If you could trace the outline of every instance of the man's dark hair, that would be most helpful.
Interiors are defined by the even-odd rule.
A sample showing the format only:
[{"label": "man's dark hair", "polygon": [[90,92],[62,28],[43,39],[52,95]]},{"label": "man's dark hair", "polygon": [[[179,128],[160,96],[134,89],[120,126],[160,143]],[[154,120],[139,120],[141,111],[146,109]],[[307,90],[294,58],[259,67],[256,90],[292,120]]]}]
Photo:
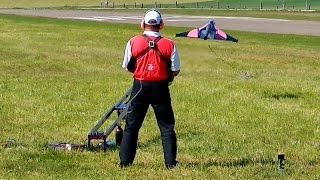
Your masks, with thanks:
[{"label": "man's dark hair", "polygon": [[146,24],[144,25],[152,30],[159,30],[160,28],[160,24],[154,25],[150,25]]},{"label": "man's dark hair", "polygon": [[156,24],[158,22],[154,19],[151,19],[147,22],[150,24]]}]

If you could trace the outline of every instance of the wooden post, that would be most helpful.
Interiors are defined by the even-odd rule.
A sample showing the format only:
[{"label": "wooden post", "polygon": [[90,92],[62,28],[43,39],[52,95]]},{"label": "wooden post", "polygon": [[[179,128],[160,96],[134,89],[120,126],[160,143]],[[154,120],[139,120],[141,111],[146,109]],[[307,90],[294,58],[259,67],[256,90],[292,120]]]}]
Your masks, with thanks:
[{"label": "wooden post", "polygon": [[124,2],[123,7],[126,8],[126,4]]},{"label": "wooden post", "polygon": [[176,0],[175,5],[176,9],[178,6],[178,2]]},{"label": "wooden post", "polygon": [[136,1],[134,4],[134,8],[136,8]]},{"label": "wooden post", "polygon": [[263,3],[264,2],[260,1],[260,9],[263,9]]},{"label": "wooden post", "polygon": [[105,0],[102,0],[101,3],[101,8],[106,8],[106,4],[109,2]]},{"label": "wooden post", "polygon": [[113,1],[112,6],[113,9],[115,7],[115,3]]},{"label": "wooden post", "polygon": [[142,2],[141,7],[142,9],[144,6]]},{"label": "wooden post", "polygon": [[220,4],[219,0],[217,0],[217,9],[220,9]]},{"label": "wooden post", "polygon": [[198,2],[196,2],[196,8],[198,8]]}]

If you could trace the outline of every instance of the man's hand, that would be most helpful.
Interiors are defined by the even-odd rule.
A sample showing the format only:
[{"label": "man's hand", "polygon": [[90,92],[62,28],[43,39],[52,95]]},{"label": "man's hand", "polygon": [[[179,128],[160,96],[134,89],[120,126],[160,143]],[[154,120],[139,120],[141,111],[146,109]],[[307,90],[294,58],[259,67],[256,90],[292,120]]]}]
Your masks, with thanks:
[{"label": "man's hand", "polygon": [[172,71],[170,72],[170,76],[174,77],[177,76],[180,72],[180,70],[176,70],[178,71]]},{"label": "man's hand", "polygon": [[169,76],[168,79],[168,86],[170,86],[171,85],[173,81],[175,76],[177,76],[180,72],[180,70],[176,71],[171,71]]},{"label": "man's hand", "polygon": [[171,76],[169,77],[168,78],[168,86],[169,86],[173,83],[174,77],[175,76]]}]

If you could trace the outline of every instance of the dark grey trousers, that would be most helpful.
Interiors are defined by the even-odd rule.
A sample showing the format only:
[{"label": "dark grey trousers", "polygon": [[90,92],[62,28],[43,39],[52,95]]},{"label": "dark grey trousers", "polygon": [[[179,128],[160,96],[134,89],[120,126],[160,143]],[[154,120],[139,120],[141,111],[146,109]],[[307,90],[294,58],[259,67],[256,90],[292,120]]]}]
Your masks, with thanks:
[{"label": "dark grey trousers", "polygon": [[171,104],[171,99],[167,81],[157,82],[142,82],[135,80],[133,84],[133,87],[131,95],[132,100],[131,105],[129,108],[128,118],[127,118],[122,141],[120,147],[120,165],[126,166],[132,164],[134,160],[136,153],[137,143],[139,131],[141,127],[149,106],[150,105],[153,107],[155,114],[158,126],[160,130],[161,134],[164,157],[166,167],[167,166],[176,165],[177,144],[176,135],[174,129],[175,122],[174,115]]}]

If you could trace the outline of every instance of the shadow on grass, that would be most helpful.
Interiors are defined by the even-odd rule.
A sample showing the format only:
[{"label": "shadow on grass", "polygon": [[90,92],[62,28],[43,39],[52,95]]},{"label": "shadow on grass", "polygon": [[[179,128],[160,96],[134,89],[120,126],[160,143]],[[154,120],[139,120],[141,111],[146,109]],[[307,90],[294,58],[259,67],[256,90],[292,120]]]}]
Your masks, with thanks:
[{"label": "shadow on grass", "polygon": [[88,151],[95,152],[102,152],[100,153],[109,152],[114,152],[119,151],[120,148],[119,145],[115,145],[111,146],[107,146],[106,149],[106,150],[105,152],[103,146],[93,146],[89,148],[85,149]]},{"label": "shadow on grass", "polygon": [[144,142],[139,142],[138,144],[138,148],[142,149],[145,148],[146,148],[157,143],[161,143],[161,136],[159,135],[157,136],[155,136],[151,138]]},{"label": "shadow on grass", "polygon": [[[161,145],[162,140],[161,142],[161,137],[162,136],[158,135],[156,136],[155,136],[151,138],[144,142],[140,142],[138,143],[138,147],[142,149],[145,148],[150,147],[148,146],[154,145],[158,143],[160,143]],[[193,137],[194,136],[200,133],[196,132],[189,132],[187,133],[181,133],[177,134],[177,138],[178,140],[181,139],[185,138],[190,136],[191,133]]]},{"label": "shadow on grass", "polygon": [[265,97],[270,98],[277,99],[275,100],[288,99],[297,99],[301,97],[299,94],[292,93],[288,92],[276,93],[269,93],[265,92]]},{"label": "shadow on grass", "polygon": [[[147,148],[153,145],[160,144],[161,144],[161,136],[159,135],[152,137],[146,141],[142,142],[138,142],[138,148],[143,149],[143,148]],[[103,143],[102,141],[98,141],[96,142],[92,142],[91,147],[89,148],[86,146],[82,149],[81,150],[73,149],[71,150],[74,151],[85,151],[100,152],[104,152],[104,148],[103,145],[98,145],[99,143]],[[120,147],[119,145],[112,145],[106,147],[106,151],[110,151],[112,152],[119,151]],[[51,149],[59,151],[68,151],[63,147],[59,149],[53,148],[51,148]],[[182,138],[188,136],[187,132],[183,134],[179,134],[179,138]],[[47,144],[47,143],[43,146],[48,149]],[[88,143],[86,142],[82,145],[85,145]]]},{"label": "shadow on grass", "polygon": [[245,167],[245,166],[257,164],[262,165],[276,165],[278,162],[273,159],[269,158],[270,159],[260,159],[254,160],[247,158],[241,158],[243,159],[238,159],[220,160],[208,160],[201,162],[186,162],[185,166],[187,167],[196,168],[208,168],[213,166],[220,167]]},{"label": "shadow on grass", "polygon": [[[161,136],[159,135],[151,137],[147,140],[142,142],[138,142],[138,148],[142,149],[147,148],[151,146],[161,144]],[[91,147],[89,148],[85,145],[87,145],[87,142],[84,143],[85,147],[82,150],[72,149],[72,151],[85,151],[100,152],[104,152],[104,148],[102,144],[98,145],[100,143],[104,143],[101,141],[94,141],[92,142],[91,143]],[[111,152],[119,151],[120,149],[120,145],[114,145],[116,144],[109,146],[106,147],[106,151]],[[194,135],[199,133],[195,132],[191,132],[189,133],[179,133],[177,138],[184,138],[190,136],[190,133]],[[66,148],[59,148],[61,149],[56,149],[58,151],[68,151],[64,149]],[[49,143],[47,143],[43,146],[48,149],[47,144]],[[50,148],[54,150],[56,148]]]}]

